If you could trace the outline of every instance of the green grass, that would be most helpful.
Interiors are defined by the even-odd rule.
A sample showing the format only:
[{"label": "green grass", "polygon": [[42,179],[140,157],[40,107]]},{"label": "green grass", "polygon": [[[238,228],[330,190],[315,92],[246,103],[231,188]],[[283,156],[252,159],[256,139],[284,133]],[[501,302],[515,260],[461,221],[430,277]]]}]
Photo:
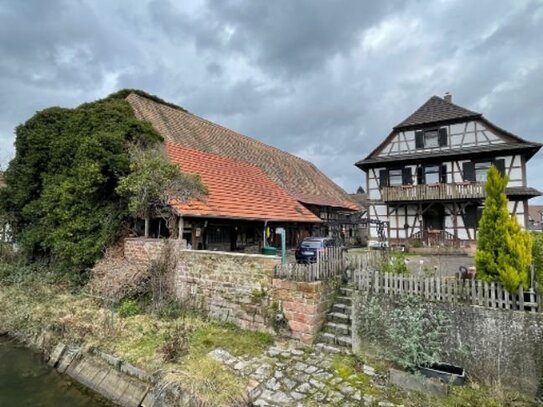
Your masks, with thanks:
[{"label": "green grass", "polygon": [[260,354],[268,347],[273,344],[273,337],[268,333],[247,331],[230,324],[225,324],[221,325],[217,324],[205,323],[197,327],[190,340],[191,348],[195,353],[202,354],[206,354],[212,350],[218,348],[224,349],[236,356],[255,356]]},{"label": "green grass", "polygon": [[[190,312],[179,318],[160,318],[152,314],[125,315],[122,319],[116,311],[104,308],[99,301],[81,292],[71,292],[64,286],[34,278],[30,280],[22,279],[20,284],[3,284],[0,280],[0,328],[29,336],[33,336],[46,330],[52,335],[51,346],[61,341],[71,344],[80,344],[87,348],[94,347],[117,356],[165,380],[176,380],[185,389],[191,391],[206,405],[240,404],[245,396],[246,378],[241,378],[206,355],[212,349],[221,348],[237,356],[257,356],[273,343],[273,337],[267,333],[247,331],[229,324],[215,323]],[[166,361],[163,352],[165,340],[181,327],[189,348],[173,362]]]}]

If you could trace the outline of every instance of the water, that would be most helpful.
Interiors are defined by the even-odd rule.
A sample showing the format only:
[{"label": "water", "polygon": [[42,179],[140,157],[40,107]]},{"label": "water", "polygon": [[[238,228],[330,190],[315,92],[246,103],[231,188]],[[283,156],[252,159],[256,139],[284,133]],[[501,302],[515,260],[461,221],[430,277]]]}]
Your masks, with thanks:
[{"label": "water", "polygon": [[35,353],[7,337],[0,337],[0,407],[21,407],[25,406],[40,407],[111,407],[111,405],[100,399],[69,379],[66,375],[62,375],[45,364],[40,354]]}]

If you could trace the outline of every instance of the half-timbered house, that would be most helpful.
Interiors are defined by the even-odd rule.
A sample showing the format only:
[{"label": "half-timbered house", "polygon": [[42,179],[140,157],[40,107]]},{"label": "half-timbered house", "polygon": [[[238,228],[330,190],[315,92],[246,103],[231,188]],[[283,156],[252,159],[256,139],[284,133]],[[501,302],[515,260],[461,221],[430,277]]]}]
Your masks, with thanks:
[{"label": "half-timbered house", "polygon": [[[446,244],[462,244],[475,241],[485,195],[484,186],[488,169],[493,165],[502,173],[509,177],[507,192],[510,213],[514,214],[523,228],[528,226],[528,200],[541,194],[536,189],[529,187],[525,163],[541,148],[541,144],[527,141],[495,125],[481,114],[454,104],[450,95],[443,97],[433,96],[410,116],[393,128],[390,134],[364,159],[355,164],[366,173],[368,200],[368,217],[387,222],[387,235],[391,245],[417,241],[425,245]],[[377,240],[377,232],[374,226],[370,233],[372,241]]]}]

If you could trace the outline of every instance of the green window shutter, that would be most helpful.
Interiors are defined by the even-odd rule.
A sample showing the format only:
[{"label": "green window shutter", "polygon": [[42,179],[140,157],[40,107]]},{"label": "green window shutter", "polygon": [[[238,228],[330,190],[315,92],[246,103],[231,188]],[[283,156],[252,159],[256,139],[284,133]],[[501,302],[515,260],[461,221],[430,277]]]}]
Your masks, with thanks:
[{"label": "green window shutter", "polygon": [[384,169],[379,171],[379,185],[381,188],[389,186],[389,177],[388,170]]},{"label": "green window shutter", "polygon": [[448,139],[447,128],[445,127],[441,128],[439,128],[438,134],[438,138],[439,146],[447,146],[448,144]]},{"label": "green window shutter", "polygon": [[503,177],[505,174],[505,160],[503,159],[496,159],[494,163],[495,166]]},{"label": "green window shutter", "polygon": [[475,181],[475,172],[474,163],[470,161],[471,162],[464,162],[463,165],[463,180],[466,181]]},{"label": "green window shutter", "polygon": [[418,166],[417,169],[417,184],[421,185],[425,184],[424,170],[422,166]]},{"label": "green window shutter", "polygon": [[423,131],[416,131],[415,134],[415,143],[416,149],[420,149],[424,148],[423,133]]},{"label": "green window shutter", "polygon": [[405,185],[409,185],[413,183],[412,171],[411,167],[406,167],[402,168],[402,184]]},{"label": "green window shutter", "polygon": [[446,182],[447,184],[447,166],[444,164],[440,166],[440,182],[445,184]]},{"label": "green window shutter", "polygon": [[470,205],[465,208],[464,222],[466,227],[469,228],[476,228],[477,226],[477,206],[473,205]]}]

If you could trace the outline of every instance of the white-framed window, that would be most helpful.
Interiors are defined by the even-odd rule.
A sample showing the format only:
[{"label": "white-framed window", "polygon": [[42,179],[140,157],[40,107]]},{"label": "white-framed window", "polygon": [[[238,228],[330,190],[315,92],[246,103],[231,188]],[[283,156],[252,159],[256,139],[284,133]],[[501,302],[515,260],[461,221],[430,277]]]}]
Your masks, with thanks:
[{"label": "white-framed window", "polygon": [[393,169],[389,170],[389,186],[398,186],[402,185],[403,181],[402,176],[402,169]]},{"label": "white-framed window", "polygon": [[430,148],[439,147],[439,141],[438,130],[437,129],[433,130],[424,131],[424,147],[426,148]]},{"label": "white-framed window", "polygon": [[428,166],[424,167],[425,175],[424,173],[426,185],[427,184],[431,184],[438,183],[440,182],[440,167],[439,165],[435,165],[433,166]]},{"label": "white-framed window", "polygon": [[475,162],[474,165],[475,177],[475,181],[480,182],[486,182],[487,174],[492,164],[492,162],[488,161],[486,162]]}]

